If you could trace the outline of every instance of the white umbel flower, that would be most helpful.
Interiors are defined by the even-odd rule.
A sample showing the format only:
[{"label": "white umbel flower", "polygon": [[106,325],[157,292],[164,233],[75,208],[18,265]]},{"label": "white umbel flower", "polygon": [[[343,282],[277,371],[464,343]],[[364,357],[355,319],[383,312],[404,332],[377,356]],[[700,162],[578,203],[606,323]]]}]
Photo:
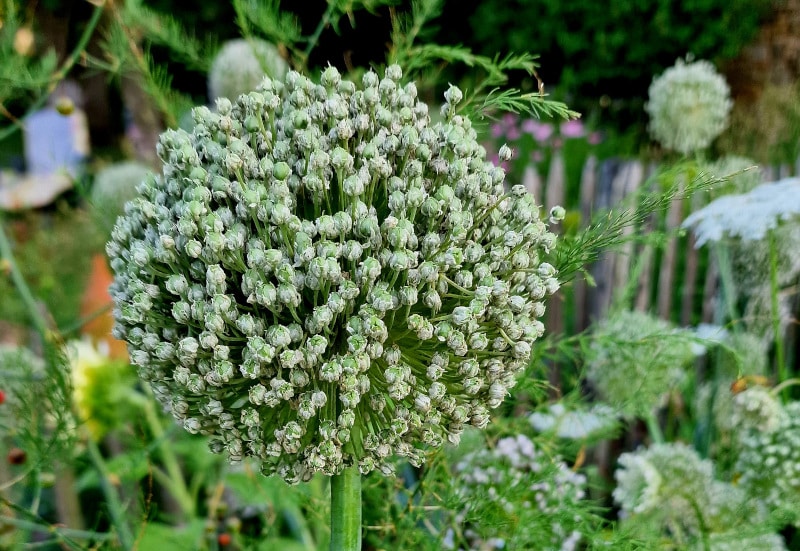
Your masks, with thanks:
[{"label": "white umbel flower", "polygon": [[744,241],[755,241],[764,239],[769,231],[776,229],[781,222],[800,216],[800,178],[788,178],[779,181],[763,184],[746,193],[720,197],[687,217],[681,226],[693,229],[696,236],[696,247],[700,247],[708,242],[717,242],[727,238],[739,238]]},{"label": "white umbel flower", "polygon": [[654,79],[648,91],[649,100],[644,107],[651,118],[649,128],[652,136],[666,148],[685,154],[708,147],[714,139],[726,129],[732,104],[729,87],[724,78],[718,73],[710,62],[704,60],[688,63],[679,59],[676,64]]}]

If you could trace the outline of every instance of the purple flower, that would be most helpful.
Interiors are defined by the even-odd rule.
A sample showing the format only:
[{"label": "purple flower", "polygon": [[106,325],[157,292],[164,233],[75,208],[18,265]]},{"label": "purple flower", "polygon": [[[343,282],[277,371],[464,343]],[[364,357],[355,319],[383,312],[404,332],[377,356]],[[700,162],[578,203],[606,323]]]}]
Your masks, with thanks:
[{"label": "purple flower", "polygon": [[603,137],[601,132],[597,131],[593,132],[591,132],[588,136],[587,140],[589,144],[593,145],[597,145],[603,141]]},{"label": "purple flower", "polygon": [[498,138],[504,135],[504,129],[501,123],[496,123],[492,125],[491,126],[490,131],[492,139],[493,138]]}]

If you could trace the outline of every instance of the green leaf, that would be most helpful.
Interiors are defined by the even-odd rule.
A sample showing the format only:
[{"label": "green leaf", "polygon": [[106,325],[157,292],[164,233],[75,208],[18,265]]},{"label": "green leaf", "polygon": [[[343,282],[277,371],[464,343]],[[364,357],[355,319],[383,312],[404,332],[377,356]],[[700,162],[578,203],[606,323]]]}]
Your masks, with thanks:
[{"label": "green leaf", "polygon": [[[181,528],[160,523],[152,522],[145,525],[137,541],[137,550],[142,551],[161,551],[165,550],[176,551],[195,551],[202,548],[201,542],[204,534],[204,520],[195,518],[188,526]],[[288,549],[290,548],[281,546],[273,549]]]},{"label": "green leaf", "polygon": [[[108,472],[118,477],[121,482],[131,482],[140,480],[146,477],[149,471],[149,461],[147,455],[140,451],[131,451],[112,457],[106,461]],[[86,471],[78,480],[76,485],[79,492],[87,489],[99,487],[100,483],[98,472],[93,469]]]}]

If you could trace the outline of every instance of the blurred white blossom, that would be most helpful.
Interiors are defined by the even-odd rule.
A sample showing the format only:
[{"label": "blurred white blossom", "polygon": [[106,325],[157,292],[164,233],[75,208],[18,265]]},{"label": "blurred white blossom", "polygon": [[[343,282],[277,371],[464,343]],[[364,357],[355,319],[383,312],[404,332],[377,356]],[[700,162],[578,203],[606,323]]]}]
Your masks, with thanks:
[{"label": "blurred white blossom", "polygon": [[661,405],[664,395],[684,380],[687,367],[695,357],[691,332],[677,328],[668,322],[642,312],[623,311],[612,315],[597,325],[592,338],[592,344],[587,353],[587,377],[600,393],[605,402],[627,417],[640,416]]},{"label": "blurred white blossom", "polygon": [[220,97],[235,99],[240,95],[255,90],[264,77],[268,76],[275,79],[283,79],[288,69],[288,65],[282,57],[275,46],[263,40],[257,39],[234,39],[224,43],[212,62],[208,77],[209,96],[212,101]]},{"label": "blurred white blossom", "polygon": [[782,222],[800,215],[800,178],[789,178],[775,182],[763,184],[746,193],[719,197],[704,207],[688,216],[682,225],[693,230],[696,236],[696,247],[700,247],[708,242],[716,242],[728,238],[739,238],[744,241],[762,240]]},{"label": "blurred white blossom", "polygon": [[546,411],[539,411],[532,413],[529,417],[530,424],[539,432],[547,432],[552,431],[560,438],[584,440],[605,434],[615,429],[618,424],[617,417],[612,408],[603,404],[596,404],[587,409],[568,409],[560,402],[549,405]]},{"label": "blurred white blossom", "polygon": [[[466,546],[456,544],[451,533],[445,542],[449,549],[458,549],[464,551],[481,551],[489,549],[539,549],[543,551],[571,551],[577,548],[583,538],[579,527],[586,510],[586,477],[574,471],[558,457],[550,455],[541,450],[525,435],[501,438],[493,449],[484,449],[467,455],[455,468],[458,494],[465,506],[457,515],[457,521],[464,523],[460,531],[466,539]],[[506,512],[513,521],[513,525],[500,529],[480,520],[486,519],[481,505],[489,500],[488,509],[498,508]]]},{"label": "blurred white blossom", "polygon": [[705,148],[727,128],[729,115],[732,105],[729,86],[710,62],[703,60],[688,63],[680,59],[674,65],[652,81],[648,92],[649,98],[645,108],[650,117],[649,129],[652,136],[666,148],[684,154]]}]

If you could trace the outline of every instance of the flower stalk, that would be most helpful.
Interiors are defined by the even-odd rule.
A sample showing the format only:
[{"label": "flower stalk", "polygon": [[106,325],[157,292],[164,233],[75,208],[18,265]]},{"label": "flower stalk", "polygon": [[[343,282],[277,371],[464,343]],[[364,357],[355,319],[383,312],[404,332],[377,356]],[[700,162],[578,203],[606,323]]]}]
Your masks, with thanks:
[{"label": "flower stalk", "polygon": [[361,547],[361,522],[362,514],[361,491],[361,474],[356,466],[346,468],[339,474],[331,477],[331,530],[330,551],[359,551]]},{"label": "flower stalk", "polygon": [[776,239],[774,230],[770,230],[767,235],[768,239],[769,254],[770,284],[771,314],[774,337],[775,359],[777,366],[777,371],[780,381],[784,381],[788,379],[787,367],[785,362],[784,353],[784,346],[781,326],[780,321],[779,300],[778,267],[778,255]]}]

